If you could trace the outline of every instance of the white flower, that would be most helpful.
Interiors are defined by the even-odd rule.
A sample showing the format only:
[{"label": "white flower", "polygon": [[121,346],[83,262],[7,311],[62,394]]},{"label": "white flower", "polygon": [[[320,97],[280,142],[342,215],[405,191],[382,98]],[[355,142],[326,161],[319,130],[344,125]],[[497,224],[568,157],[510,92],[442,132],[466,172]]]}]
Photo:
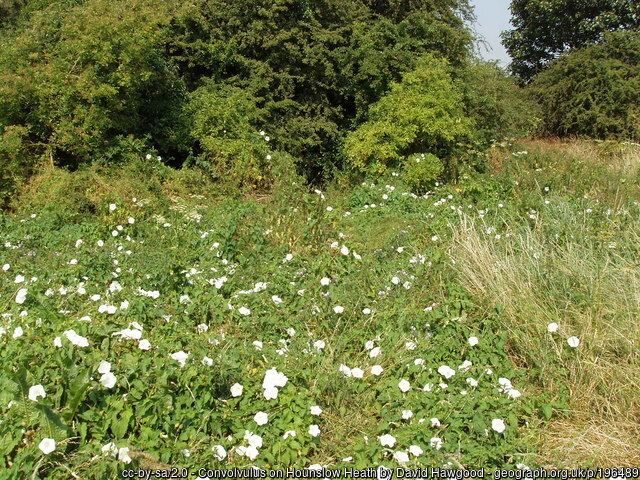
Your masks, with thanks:
[{"label": "white flower", "polygon": [[573,348],[575,348],[579,346],[580,342],[579,338],[573,336],[567,339],[567,341],[568,345]]},{"label": "white flower", "polygon": [[101,450],[102,450],[103,454],[116,456],[118,452],[117,446],[112,442],[109,442],[103,446]]},{"label": "white flower", "polygon": [[519,390],[515,389],[511,389],[507,391],[507,394],[510,398],[515,399],[519,398],[521,396],[521,392]]},{"label": "white flower", "polygon": [[501,433],[505,431],[506,427],[504,421],[500,419],[493,419],[492,422],[492,429],[498,433]]},{"label": "white flower", "polygon": [[183,351],[178,351],[180,352],[176,352],[169,355],[171,359],[178,361],[182,367],[183,366],[184,366],[190,354]]},{"label": "white flower", "polygon": [[297,331],[293,328],[288,328],[286,331],[289,336],[291,337],[295,336],[296,332]]},{"label": "white flower", "polygon": [[433,428],[441,426],[441,424],[438,418],[434,417],[430,419],[431,425]]},{"label": "white flower", "polygon": [[111,363],[106,361],[102,360],[99,365],[98,370],[99,373],[102,374],[109,373],[111,370]]},{"label": "white flower", "polygon": [[344,307],[338,305],[338,306],[333,307],[333,311],[338,314],[340,314],[344,312]]},{"label": "white flower", "polygon": [[113,203],[109,205],[109,210],[112,211],[116,210],[117,206],[116,208],[116,204],[113,204]]},{"label": "white flower", "polygon": [[469,337],[468,342],[470,346],[475,346],[479,343],[479,339],[477,337],[473,336],[471,337]]},{"label": "white flower", "polygon": [[559,326],[557,323],[553,322],[548,324],[547,329],[549,333],[554,333],[558,330]]},{"label": "white flower", "polygon": [[263,347],[263,343],[260,341],[255,341],[251,343],[256,349],[257,351],[261,351]]},{"label": "white flower", "polygon": [[282,304],[283,302],[282,298],[278,297],[277,295],[273,295],[271,298],[274,304],[279,305],[277,304]]},{"label": "white flower", "polygon": [[222,445],[215,445],[211,448],[214,454],[214,458],[215,458],[219,461],[221,461],[225,459],[227,455],[227,453],[225,449]]},{"label": "white flower", "polygon": [[478,385],[478,381],[471,377],[470,377],[466,379],[466,381],[470,386],[475,387]]},{"label": "white flower", "polygon": [[38,397],[46,398],[46,393],[42,385],[38,384],[30,387],[29,390],[28,398],[33,401],[37,401]]},{"label": "white flower", "polygon": [[10,265],[8,264],[4,264],[2,268],[2,270],[6,272],[7,271],[10,269]]},{"label": "white flower", "polygon": [[316,437],[320,435],[320,430],[318,426],[319,425],[310,425],[309,429],[308,430],[309,435]]},{"label": "white flower", "polygon": [[322,409],[318,406],[312,406],[311,408],[310,406],[310,411],[311,415],[319,416],[322,412]]},{"label": "white flower", "polygon": [[197,333],[205,333],[207,332],[209,328],[207,324],[201,323],[196,328]]},{"label": "white flower", "polygon": [[319,351],[320,351],[325,348],[326,345],[324,341],[322,340],[318,340],[314,342],[313,346]]},{"label": "white flower", "polygon": [[355,378],[363,378],[364,372],[362,369],[356,367],[356,368],[351,369],[351,376]]},{"label": "white flower", "polygon": [[405,349],[409,351],[411,351],[415,350],[417,346],[415,342],[411,341],[405,343]]},{"label": "white flower", "polygon": [[25,278],[24,276],[19,274],[15,278],[14,283],[19,284],[24,282]]},{"label": "white flower", "polygon": [[62,347],[61,337],[55,337],[53,342],[55,347],[60,348]]},{"label": "white flower", "polygon": [[341,364],[339,368],[339,371],[345,375],[346,377],[350,377],[352,376],[352,372],[350,368],[347,366],[343,364]]},{"label": "white flower", "polygon": [[446,365],[443,365],[438,368],[438,373],[445,377],[447,379],[448,379],[455,375],[456,372],[450,367]]},{"label": "white flower", "polygon": [[202,364],[206,366],[213,366],[214,361],[213,360],[213,359],[205,355],[201,361]]},{"label": "white flower", "polygon": [[400,281],[400,280],[397,276],[393,276],[395,277],[392,277],[391,282],[392,283],[395,285],[398,285]]},{"label": "white flower", "polygon": [[399,463],[406,463],[409,461],[409,457],[407,453],[402,451],[396,451],[393,456],[394,460],[395,460]]},{"label": "white flower", "polygon": [[265,389],[272,387],[284,387],[288,380],[287,376],[279,372],[274,368],[273,368],[266,371],[263,381],[262,386]]},{"label": "white flower", "polygon": [[118,460],[120,460],[125,463],[129,464],[132,460],[130,456],[129,455],[129,448],[127,447],[123,447],[118,450]]},{"label": "white flower", "polygon": [[73,330],[68,330],[63,333],[72,344],[81,348],[89,346],[88,340],[86,338],[79,335]]},{"label": "white flower", "polygon": [[245,435],[245,439],[247,439],[248,443],[251,447],[257,448],[261,448],[263,444],[263,441],[261,436],[254,434],[251,432],[246,432]]},{"label": "white flower", "polygon": [[56,447],[56,443],[54,439],[48,438],[44,438],[39,444],[39,448],[45,455],[55,451]]},{"label": "white flower", "polygon": [[112,388],[116,383],[116,377],[110,372],[106,372],[108,373],[103,374],[100,379],[101,384],[106,388]]},{"label": "white flower", "polygon": [[402,419],[407,420],[413,417],[414,415],[412,411],[410,410],[403,410],[402,413]]},{"label": "white flower", "polygon": [[238,309],[238,311],[241,315],[246,316],[250,315],[250,313],[251,313],[249,309],[243,306]]},{"label": "white flower", "polygon": [[325,277],[323,277],[320,281],[321,285],[324,286],[328,286],[330,284],[331,280],[329,278]]},{"label": "white flower", "polygon": [[443,441],[438,437],[432,437],[430,440],[430,445],[431,447],[437,449],[435,450],[440,450],[442,447]]},{"label": "white flower", "polygon": [[381,351],[380,347],[375,347],[374,349],[373,347],[369,353],[370,358],[375,358],[379,355]]},{"label": "white flower", "polygon": [[378,376],[383,372],[383,368],[379,365],[375,365],[371,367],[371,374],[374,375]]},{"label": "white flower", "polygon": [[364,308],[362,311],[363,314],[368,315],[371,313],[371,309],[367,308]]},{"label": "white flower", "polygon": [[15,328],[13,333],[12,336],[15,340],[16,339],[20,337],[24,334],[23,328],[19,326]]},{"label": "white flower", "polygon": [[398,386],[401,391],[405,393],[410,390],[410,384],[407,380],[403,379],[399,382]]},{"label": "white flower", "polygon": [[138,345],[139,349],[144,350],[149,350],[151,347],[149,340],[145,339],[143,339],[139,341]]},{"label": "white flower", "polygon": [[283,438],[286,439],[290,437],[294,437],[296,436],[296,432],[292,430],[291,430],[284,432]]},{"label": "white flower", "polygon": [[349,249],[344,245],[343,245],[340,250],[340,253],[343,255],[349,255]]},{"label": "white flower", "polygon": [[260,411],[254,416],[254,420],[256,424],[260,426],[265,425],[268,421],[268,417],[267,413]]},{"label": "white flower", "polygon": [[230,389],[231,393],[233,397],[239,397],[243,392],[243,387],[241,384],[237,383],[235,383]]},{"label": "white flower", "polygon": [[370,350],[374,348],[374,341],[370,340],[365,343],[365,348],[366,350]]},{"label": "white flower", "polygon": [[457,368],[460,370],[466,371],[467,370],[472,366],[472,362],[466,360]]},{"label": "white flower", "polygon": [[386,434],[379,437],[378,438],[382,446],[387,446],[391,448],[395,445],[396,441],[395,437],[389,434]]},{"label": "white flower", "polygon": [[15,298],[15,302],[19,304],[23,304],[25,302],[28,291],[26,288],[22,288],[18,290],[18,291]]},{"label": "white flower", "polygon": [[419,456],[423,454],[424,452],[422,448],[416,445],[411,445],[409,448],[409,453],[410,453],[415,456]]}]

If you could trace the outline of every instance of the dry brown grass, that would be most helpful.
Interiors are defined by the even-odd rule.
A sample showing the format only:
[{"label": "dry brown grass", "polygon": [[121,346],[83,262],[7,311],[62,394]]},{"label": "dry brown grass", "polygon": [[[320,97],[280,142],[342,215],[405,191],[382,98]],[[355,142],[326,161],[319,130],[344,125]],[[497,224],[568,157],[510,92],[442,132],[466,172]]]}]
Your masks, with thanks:
[{"label": "dry brown grass", "polygon": [[[509,332],[511,353],[523,366],[536,369],[536,379],[547,392],[554,394],[561,387],[567,390],[570,410],[554,417],[546,426],[541,436],[533,439],[540,445],[541,463],[555,467],[604,466],[637,466],[640,456],[640,271],[637,259],[605,254],[577,234],[573,242],[558,244],[551,241],[540,220],[534,227],[512,224],[515,235],[508,241],[495,242],[492,235],[485,235],[487,224],[465,216],[459,225],[454,226],[454,255],[461,280],[473,295],[489,306],[500,305],[504,313],[504,328]],[[559,200],[555,218],[544,218],[544,222],[572,221],[571,227],[577,231],[588,228],[578,217],[566,214],[570,207]],[[594,155],[589,145],[571,144],[562,146],[577,155]],[[640,222],[635,221],[625,233],[628,241],[639,242]],[[640,167],[640,154],[634,153],[623,161],[624,168]],[[566,338],[574,335],[581,339],[580,348],[573,350],[566,345]],[[553,335],[546,331],[549,322],[557,322],[561,329]],[[612,164],[611,169],[622,168],[619,164]]]}]

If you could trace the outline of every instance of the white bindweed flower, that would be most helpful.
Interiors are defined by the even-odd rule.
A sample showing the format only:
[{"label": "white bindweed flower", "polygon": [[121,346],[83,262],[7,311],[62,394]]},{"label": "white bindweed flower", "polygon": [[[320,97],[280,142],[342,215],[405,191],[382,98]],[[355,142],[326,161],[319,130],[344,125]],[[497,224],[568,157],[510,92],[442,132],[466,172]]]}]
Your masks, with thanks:
[{"label": "white bindweed flower", "polygon": [[349,255],[349,251],[348,247],[347,247],[343,245],[340,250],[340,253],[345,256]]},{"label": "white bindweed flower", "polygon": [[382,446],[386,446],[391,448],[395,445],[396,441],[396,438],[389,434],[386,434],[379,437],[378,438]]},{"label": "white bindweed flower", "polygon": [[423,454],[424,452],[422,448],[417,445],[411,445],[409,448],[409,453],[413,455],[414,456],[419,456]]},{"label": "white bindweed flower", "polygon": [[201,361],[202,364],[206,366],[213,366],[214,362],[213,359],[205,355]]},{"label": "white bindweed flower", "polygon": [[573,348],[577,348],[579,346],[580,342],[579,338],[573,336],[567,339],[567,341],[568,345]]},{"label": "white bindweed flower", "polygon": [[325,277],[323,277],[320,281],[321,285],[324,286],[328,286],[330,284],[331,280],[329,278]]},{"label": "white bindweed flower", "polygon": [[115,386],[117,380],[115,376],[110,372],[106,372],[108,373],[103,374],[100,379],[101,384],[106,388],[111,388]]},{"label": "white bindweed flower", "polygon": [[18,290],[18,291],[15,298],[15,302],[19,304],[23,304],[25,302],[28,292],[27,288],[22,288]]},{"label": "white bindweed flower", "polygon": [[356,368],[351,369],[351,376],[355,378],[361,379],[364,375],[364,371],[361,369],[356,367]]},{"label": "white bindweed flower", "polygon": [[395,460],[399,463],[403,464],[409,462],[409,457],[407,453],[403,451],[395,451],[393,455],[394,460]]},{"label": "white bindweed flower", "polygon": [[318,406],[312,406],[311,408],[310,406],[310,411],[311,415],[318,416],[322,413],[322,409]]},{"label": "white bindweed flower", "polygon": [[344,307],[338,305],[338,306],[333,307],[333,311],[338,314],[340,314],[344,312]]},{"label": "white bindweed flower", "polygon": [[24,334],[24,329],[23,331],[22,327],[19,326],[15,328],[12,335],[12,338],[16,339],[20,337]]},{"label": "white bindweed flower", "polygon": [[256,413],[255,417],[254,415],[254,420],[256,424],[260,426],[265,425],[268,421],[268,417],[267,413],[261,411],[261,412]]},{"label": "white bindweed flower", "polygon": [[475,346],[479,343],[479,339],[477,337],[473,336],[471,337],[469,337],[468,342],[470,346]]},{"label": "white bindweed flower", "polygon": [[56,447],[56,443],[54,439],[48,438],[44,438],[39,444],[39,448],[45,455],[55,451]]},{"label": "white bindweed flower", "polygon": [[225,459],[227,455],[227,453],[225,449],[222,445],[214,445],[212,448],[213,453],[216,460],[221,461]]},{"label": "white bindweed flower", "polygon": [[112,211],[116,210],[117,206],[116,208],[116,204],[113,204],[113,203],[109,205],[109,210]]},{"label": "white bindweed flower", "polygon": [[243,392],[243,387],[241,384],[237,383],[235,383],[230,389],[231,393],[233,397],[239,397]]},{"label": "white bindweed flower", "polygon": [[33,401],[37,401],[39,397],[45,398],[46,397],[46,393],[42,385],[38,383],[38,385],[31,386],[29,389],[28,398]]},{"label": "white bindweed flower", "polygon": [[286,431],[283,435],[283,439],[286,439],[290,437],[295,437],[296,435],[296,431],[290,430],[288,431]]},{"label": "white bindweed flower", "polygon": [[382,373],[384,369],[379,365],[375,365],[371,367],[371,374],[377,376],[378,376]]},{"label": "white bindweed flower", "polygon": [[435,450],[439,450],[442,448],[443,442],[439,437],[432,437],[430,440],[430,445],[431,447],[437,449]]},{"label": "white bindweed flower", "polygon": [[249,309],[243,306],[238,309],[238,311],[241,315],[246,316],[250,315],[250,313],[251,313]]},{"label": "white bindweed flower", "polygon": [[118,449],[114,442],[109,442],[103,446],[101,450],[105,455],[109,455],[116,456],[118,452]]},{"label": "white bindweed flower", "polygon": [[149,340],[145,339],[143,339],[139,341],[138,345],[139,349],[144,350],[149,350],[151,347]]},{"label": "white bindweed flower", "polygon": [[438,368],[438,373],[445,377],[447,379],[448,379],[455,375],[456,372],[450,367],[446,365],[443,365]]},{"label": "white bindweed flower", "polygon": [[506,427],[504,421],[500,419],[493,419],[492,422],[492,429],[498,433],[502,433],[505,431]]},{"label": "white bindweed flower", "polygon": [[410,384],[407,380],[403,379],[399,382],[398,386],[400,390],[404,393],[406,393],[410,388]]},{"label": "white bindweed flower", "polygon": [[316,350],[320,351],[326,347],[326,343],[322,340],[316,340],[313,345]]},{"label": "white bindweed flower", "polygon": [[375,347],[374,349],[373,347],[369,353],[370,358],[374,358],[378,357],[381,352],[381,351],[380,347]]},{"label": "white bindweed flower", "polygon": [[368,315],[371,313],[371,309],[367,308],[364,308],[362,311],[363,314]]},{"label": "white bindweed flower", "polygon": [[430,419],[431,426],[435,428],[441,426],[441,424],[438,418],[434,417]]},{"label": "white bindweed flower", "polygon": [[402,413],[402,419],[407,420],[413,417],[414,415],[412,411],[410,410],[403,410]]},{"label": "white bindweed flower", "polygon": [[119,460],[127,464],[132,462],[132,460],[129,454],[130,449],[127,447],[123,447],[118,450],[118,460]]},{"label": "white bindweed flower", "polygon": [[548,324],[547,329],[549,333],[554,333],[558,331],[559,326],[557,323],[553,322]]},{"label": "white bindweed flower", "polygon": [[111,363],[107,361],[102,360],[99,365],[98,370],[99,373],[102,374],[109,373],[111,370]]},{"label": "white bindweed flower", "polygon": [[317,426],[319,425],[310,425],[308,432],[312,437],[315,437],[319,436],[321,432],[319,427]]},{"label": "white bindweed flower", "polygon": [[169,355],[171,359],[178,361],[180,364],[180,366],[184,366],[190,354],[183,351],[178,351],[180,352],[173,353]]}]

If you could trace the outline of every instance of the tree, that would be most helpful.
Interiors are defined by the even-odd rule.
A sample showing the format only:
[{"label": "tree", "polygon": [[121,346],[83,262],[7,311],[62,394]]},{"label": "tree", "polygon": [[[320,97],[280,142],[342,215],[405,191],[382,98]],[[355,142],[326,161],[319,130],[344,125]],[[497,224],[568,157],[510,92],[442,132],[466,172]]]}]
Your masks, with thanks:
[{"label": "tree", "polygon": [[601,42],[605,31],[635,29],[640,28],[640,3],[636,0],[512,0],[511,7],[513,30],[502,32],[503,43],[512,59],[511,69],[524,83],[528,83],[545,68],[550,61],[558,57],[561,53],[593,43]]},{"label": "tree", "polygon": [[640,32],[613,32],[605,35],[603,42],[575,50],[552,62],[549,67],[537,77],[530,87],[538,98],[542,109],[543,128],[546,133],[561,136],[575,135],[599,138],[640,138]]}]

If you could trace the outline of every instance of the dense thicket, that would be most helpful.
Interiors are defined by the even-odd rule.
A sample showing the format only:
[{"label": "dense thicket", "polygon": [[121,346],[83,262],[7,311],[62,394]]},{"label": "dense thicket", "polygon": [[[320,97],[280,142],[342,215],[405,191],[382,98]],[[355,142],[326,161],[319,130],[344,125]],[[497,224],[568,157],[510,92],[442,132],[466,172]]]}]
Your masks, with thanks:
[{"label": "dense thicket", "polygon": [[[473,37],[468,27],[473,15],[467,0],[197,0],[187,3],[171,0],[0,0],[0,123],[0,191],[15,189],[19,180],[45,164],[75,168],[101,161],[108,163],[152,153],[175,166],[198,164],[217,178],[229,178],[249,186],[269,186],[275,170],[293,158],[299,170],[314,182],[341,167],[353,155],[345,150],[345,140],[380,122],[393,122],[393,116],[402,112],[402,123],[392,135],[412,137],[379,165],[400,164],[413,152],[436,155],[446,163],[459,142],[488,141],[507,132],[506,124],[513,120],[500,105],[519,92],[509,78],[493,66],[474,62],[471,53]],[[435,130],[422,125],[429,114],[441,124]],[[400,96],[409,109],[393,106]],[[412,106],[413,97],[427,95]],[[450,118],[437,117],[445,111]]]},{"label": "dense thicket", "polygon": [[602,41],[604,33],[615,30],[639,29],[640,25],[640,3],[636,0],[511,0],[511,7],[513,29],[503,33],[503,42],[512,59],[511,70],[526,83],[530,82],[548,63],[564,52]]},{"label": "dense thicket", "polygon": [[622,137],[640,137],[640,32],[614,32],[606,35],[602,44],[594,44],[567,54],[552,63],[549,68],[539,75],[531,87],[541,105],[544,132],[560,136],[575,135],[603,138]]}]

